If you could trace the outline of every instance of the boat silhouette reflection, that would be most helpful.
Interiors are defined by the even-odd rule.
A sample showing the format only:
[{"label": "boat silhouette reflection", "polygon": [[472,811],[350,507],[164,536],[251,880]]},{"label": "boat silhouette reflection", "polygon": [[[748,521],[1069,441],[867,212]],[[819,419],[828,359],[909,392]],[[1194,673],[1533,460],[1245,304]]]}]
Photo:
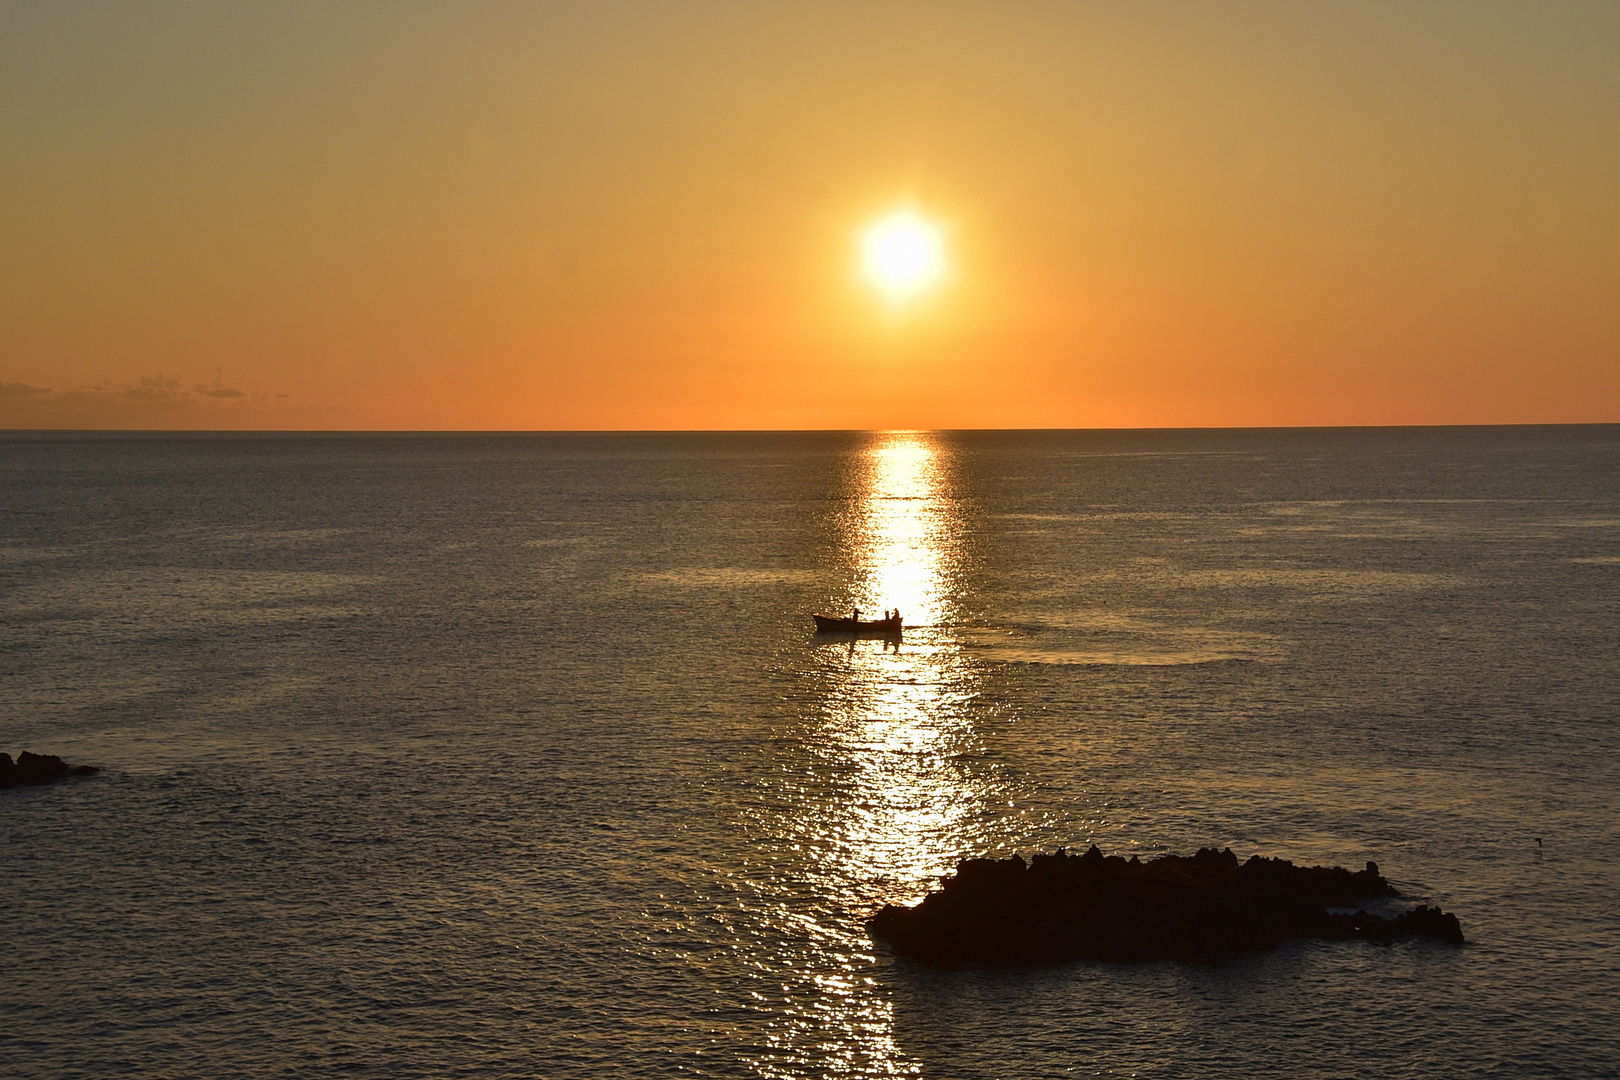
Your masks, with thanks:
[{"label": "boat silhouette reflection", "polygon": [[877,620],[863,620],[856,617],[841,617],[813,614],[817,635],[822,638],[839,636],[850,637],[900,637],[903,630],[903,620],[899,614]]}]

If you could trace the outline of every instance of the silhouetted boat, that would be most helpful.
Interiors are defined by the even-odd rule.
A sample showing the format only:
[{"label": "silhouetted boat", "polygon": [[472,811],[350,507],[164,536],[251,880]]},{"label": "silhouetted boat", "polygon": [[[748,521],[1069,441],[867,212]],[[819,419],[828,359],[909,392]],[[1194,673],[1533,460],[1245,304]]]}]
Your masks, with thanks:
[{"label": "silhouetted boat", "polygon": [[902,631],[903,624],[900,616],[877,620],[859,620],[847,617],[835,617],[818,614],[813,614],[817,632],[824,633],[882,636],[898,636]]}]

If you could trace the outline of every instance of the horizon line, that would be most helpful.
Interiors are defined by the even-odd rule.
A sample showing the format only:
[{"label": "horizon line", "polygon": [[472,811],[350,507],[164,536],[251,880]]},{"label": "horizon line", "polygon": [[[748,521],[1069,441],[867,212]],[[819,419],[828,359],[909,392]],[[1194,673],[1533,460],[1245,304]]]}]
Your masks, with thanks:
[{"label": "horizon line", "polygon": [[1620,420],[1612,421],[1573,421],[1428,424],[1198,425],[1076,427],[949,427],[927,428],[902,427],[802,428],[443,428],[0,428],[0,437],[20,435],[100,435],[104,436],[179,435],[252,436],[259,435],[315,436],[325,435],[424,436],[631,435],[857,434],[905,432],[954,433],[1029,433],[1334,431],[1413,431],[1438,430],[1620,427]]}]

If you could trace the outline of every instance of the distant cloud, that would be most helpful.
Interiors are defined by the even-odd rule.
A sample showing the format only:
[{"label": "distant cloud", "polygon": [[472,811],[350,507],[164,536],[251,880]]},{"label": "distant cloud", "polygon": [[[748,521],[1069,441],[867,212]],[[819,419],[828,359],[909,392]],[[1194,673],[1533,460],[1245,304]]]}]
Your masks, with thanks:
[{"label": "distant cloud", "polygon": [[131,384],[105,383],[59,391],[18,382],[0,382],[0,429],[213,429],[333,426],[335,411],[293,406],[288,395],[249,391],[225,386],[217,370],[212,384],[197,383],[187,386],[180,377],[158,373]]}]

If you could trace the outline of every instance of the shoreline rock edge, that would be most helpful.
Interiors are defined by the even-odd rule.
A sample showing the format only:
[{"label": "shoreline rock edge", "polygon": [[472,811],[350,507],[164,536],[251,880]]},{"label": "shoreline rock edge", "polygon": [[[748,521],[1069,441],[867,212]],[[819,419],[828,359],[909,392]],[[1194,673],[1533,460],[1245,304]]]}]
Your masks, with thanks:
[{"label": "shoreline rock edge", "polygon": [[87,765],[70,766],[62,759],[54,755],[42,755],[22,750],[15,763],[9,754],[0,752],[0,789],[50,784],[69,776],[93,775],[100,772],[99,768]]},{"label": "shoreline rock edge", "polygon": [[1193,856],[1168,855],[1146,862],[1107,855],[1094,846],[1078,857],[1059,847],[1053,855],[963,860],[952,875],[915,907],[887,905],[868,921],[869,931],[903,957],[937,965],[969,963],[1050,965],[1086,960],[1134,963],[1158,960],[1217,961],[1269,950],[1294,939],[1391,941],[1403,936],[1425,936],[1456,945],[1465,941],[1456,916],[1425,904],[1388,918],[1361,910],[1367,902],[1401,896],[1371,862],[1357,873],[1338,867],[1299,867],[1284,859],[1254,856],[1242,864],[1230,850],[1201,849]]}]

